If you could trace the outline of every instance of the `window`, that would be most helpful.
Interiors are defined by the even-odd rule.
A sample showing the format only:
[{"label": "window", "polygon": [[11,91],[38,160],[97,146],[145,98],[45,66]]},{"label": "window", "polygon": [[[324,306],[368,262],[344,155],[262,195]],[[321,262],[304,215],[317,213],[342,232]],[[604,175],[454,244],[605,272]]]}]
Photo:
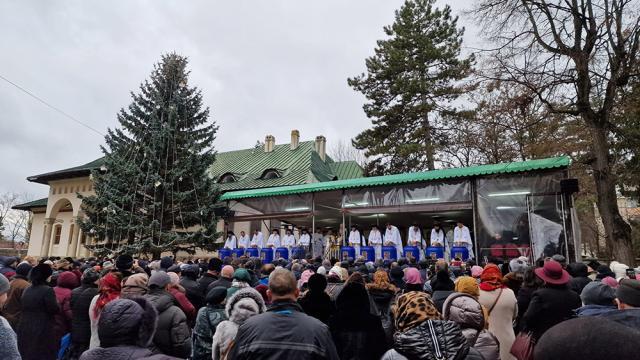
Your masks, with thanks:
[{"label": "window", "polygon": [[264,171],[261,177],[261,179],[267,180],[281,178],[281,175],[279,171],[275,169],[268,169]]},{"label": "window", "polygon": [[81,236],[80,243],[81,244],[87,244],[87,237],[85,233],[83,231]]},{"label": "window", "polygon": [[226,173],[219,177],[218,183],[223,184],[231,183],[237,181],[237,180],[234,174],[230,173]]},{"label": "window", "polygon": [[56,225],[54,229],[54,245],[56,245],[60,244],[62,227],[61,225]]}]

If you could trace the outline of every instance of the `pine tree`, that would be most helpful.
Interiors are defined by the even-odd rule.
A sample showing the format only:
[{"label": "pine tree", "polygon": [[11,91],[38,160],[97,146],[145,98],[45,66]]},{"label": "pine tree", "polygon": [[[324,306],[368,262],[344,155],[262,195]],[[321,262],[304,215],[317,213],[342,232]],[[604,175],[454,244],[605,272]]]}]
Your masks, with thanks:
[{"label": "pine tree", "polygon": [[373,121],[373,127],[359,134],[353,141],[355,148],[366,150],[365,155],[373,159],[365,166],[368,174],[382,174],[434,169],[442,122],[457,112],[451,104],[464,90],[460,83],[470,72],[474,60],[472,56],[460,60],[463,28],[457,28],[457,17],[452,17],[450,8],[446,6],[442,10],[432,7],[436,0],[407,0],[395,14],[395,23],[384,28],[387,40],[378,40],[374,55],[366,60],[367,73],[348,80],[349,85],[364,95],[368,101],[363,107],[365,114]]},{"label": "pine tree", "polygon": [[214,250],[217,220],[214,211],[219,194],[214,182],[206,173],[215,158],[213,143],[217,129],[215,123],[209,121],[209,108],[203,108],[201,91],[188,85],[187,58],[173,53],[164,56],[154,67],[149,79],[141,84],[139,94],[132,93],[132,102],[127,109],[121,109],[117,117],[121,128],[110,129],[105,137],[106,146],[101,148],[104,154],[104,166],[91,174],[96,195],[83,198],[83,207],[86,217],[79,223],[82,230],[98,242],[89,248],[99,255],[114,253],[151,253],[157,258],[161,252],[182,250],[193,253],[196,248]]}]

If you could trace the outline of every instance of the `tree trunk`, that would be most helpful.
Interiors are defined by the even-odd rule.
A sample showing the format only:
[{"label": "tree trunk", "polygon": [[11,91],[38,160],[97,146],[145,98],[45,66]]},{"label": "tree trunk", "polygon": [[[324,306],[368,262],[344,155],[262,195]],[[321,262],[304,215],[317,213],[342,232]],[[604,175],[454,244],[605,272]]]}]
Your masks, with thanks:
[{"label": "tree trunk", "polygon": [[618,206],[616,191],[616,177],[612,172],[609,157],[609,145],[606,129],[591,122],[590,121],[593,140],[593,149],[595,157],[595,161],[592,166],[594,173],[594,179],[597,197],[597,204],[603,224],[605,232],[605,241],[615,260],[630,266],[635,266],[635,258],[632,245],[631,226],[621,217]]}]

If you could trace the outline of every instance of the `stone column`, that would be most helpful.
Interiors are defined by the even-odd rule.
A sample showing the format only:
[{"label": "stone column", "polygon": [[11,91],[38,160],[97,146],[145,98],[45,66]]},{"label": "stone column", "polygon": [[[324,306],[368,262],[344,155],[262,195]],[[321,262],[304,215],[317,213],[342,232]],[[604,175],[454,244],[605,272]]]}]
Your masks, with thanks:
[{"label": "stone column", "polygon": [[67,256],[74,257],[76,257],[77,252],[77,248],[79,236],[79,231],[80,229],[77,223],[78,217],[73,217],[72,219],[73,231],[70,244],[68,246],[67,252]]},{"label": "stone column", "polygon": [[78,232],[78,238],[77,245],[74,250],[74,255],[72,256],[79,257],[80,257],[82,249],[84,248],[82,242],[81,242],[83,234],[82,230],[79,229]]},{"label": "stone column", "polygon": [[48,256],[49,254],[50,248],[51,238],[53,227],[53,223],[55,222],[55,218],[46,218],[44,221],[45,226],[44,229],[41,249],[40,253],[40,257]]}]

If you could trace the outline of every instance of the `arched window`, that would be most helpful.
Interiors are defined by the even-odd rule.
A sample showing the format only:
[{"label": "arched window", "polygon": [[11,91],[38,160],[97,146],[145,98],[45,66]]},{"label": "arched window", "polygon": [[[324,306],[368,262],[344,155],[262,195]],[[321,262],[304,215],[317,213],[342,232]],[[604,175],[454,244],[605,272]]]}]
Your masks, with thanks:
[{"label": "arched window", "polygon": [[222,184],[231,183],[237,181],[236,177],[231,173],[226,173],[219,177],[218,183]]},{"label": "arched window", "polygon": [[281,174],[278,170],[274,169],[268,169],[264,171],[261,177],[261,179],[267,180],[281,178],[282,175]]}]

